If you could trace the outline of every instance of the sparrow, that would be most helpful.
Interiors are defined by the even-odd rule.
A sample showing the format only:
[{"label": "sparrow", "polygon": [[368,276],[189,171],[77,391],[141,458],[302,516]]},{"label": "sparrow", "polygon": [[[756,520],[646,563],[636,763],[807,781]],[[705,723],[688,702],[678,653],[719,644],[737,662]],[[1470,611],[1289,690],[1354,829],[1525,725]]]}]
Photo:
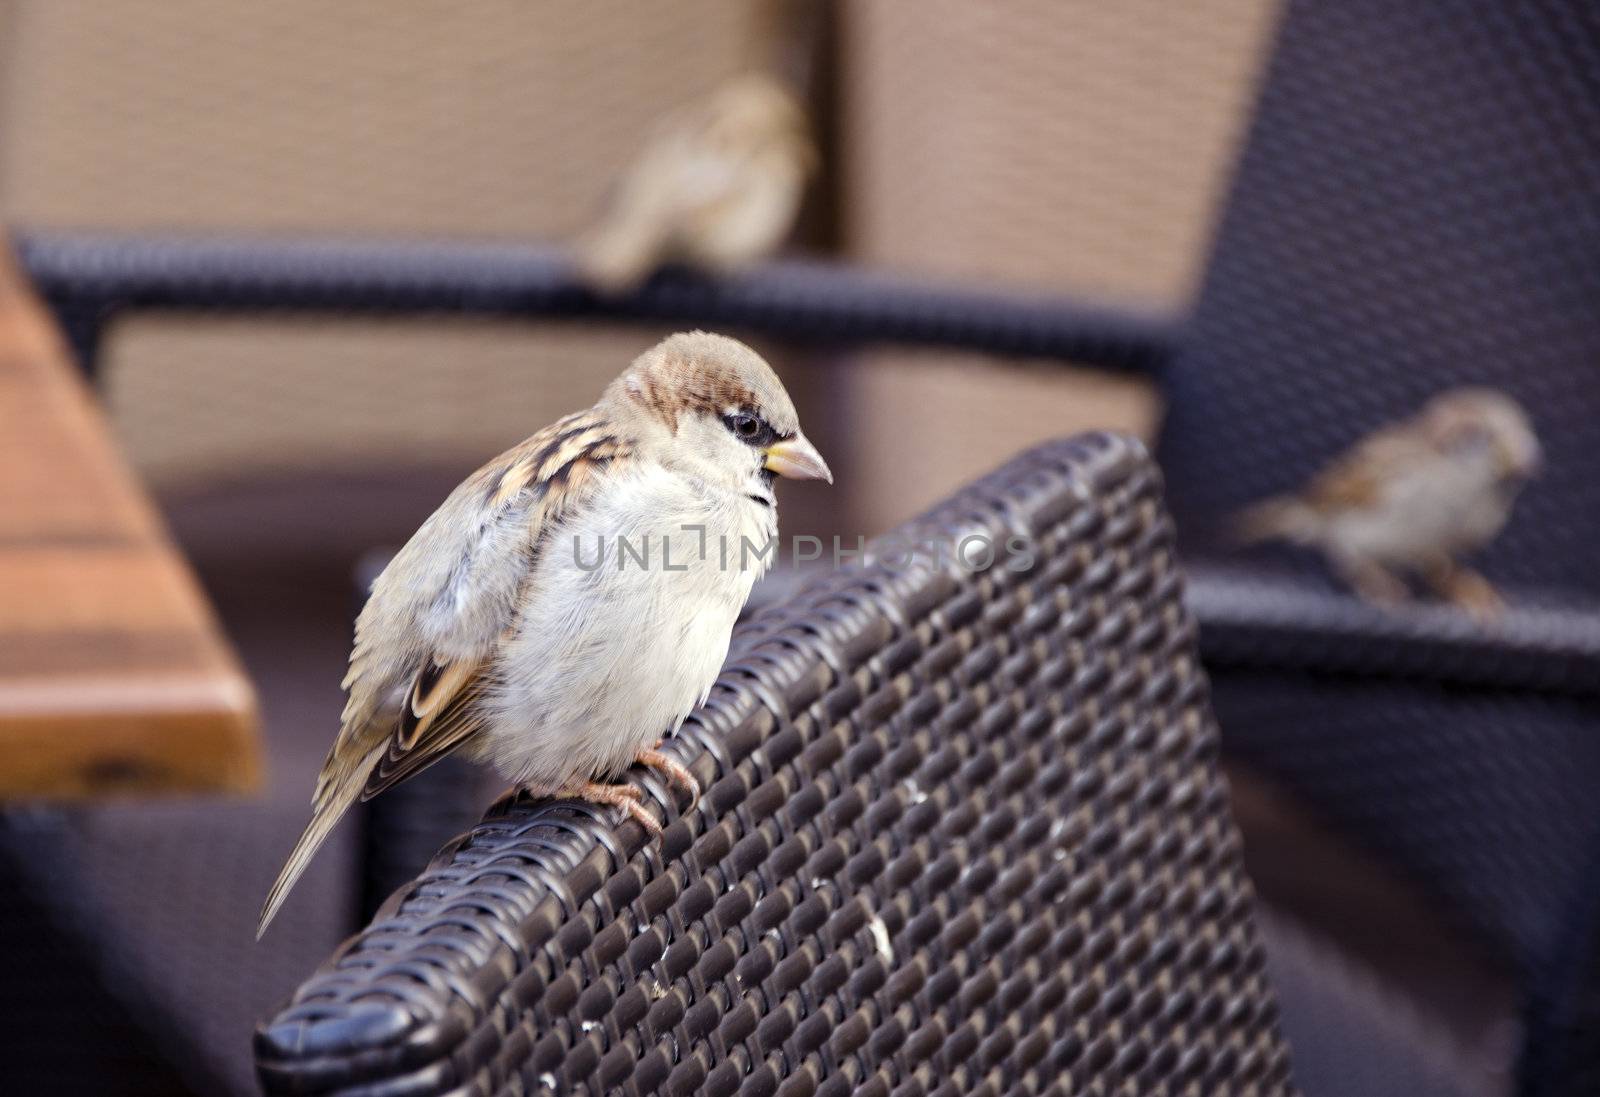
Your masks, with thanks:
[{"label": "sparrow", "polygon": [[602,293],[618,293],[636,286],[664,262],[676,260],[718,274],[770,255],[783,241],[794,225],[807,179],[815,171],[818,161],[802,106],[783,85],[767,76],[751,74],[724,83],[705,100],[663,118],[618,186],[608,211],[578,245],[578,270],[585,282]]},{"label": "sparrow", "polygon": [[635,360],[590,409],[562,418],[475,471],[428,518],[376,579],[355,627],[341,728],[315,785],[312,818],[264,902],[258,938],[337,821],[357,800],[366,801],[453,752],[490,765],[532,796],[576,799],[622,809],[654,835],[661,827],[620,774],[636,763],[655,768],[696,798],[699,789],[689,772],[657,748],[709,692],[726,656],[735,619],[776,549],[775,477],[833,481],[828,466],[802,432],[793,403],[773,370],[755,351],[734,339],[698,331],[670,336]]},{"label": "sparrow", "polygon": [[1495,616],[1504,602],[1485,578],[1460,564],[1459,558],[1491,542],[1505,526],[1517,496],[1542,465],[1541,449],[1526,412],[1507,394],[1487,388],[1458,388],[1438,394],[1414,418],[1384,427],[1364,438],[1318,473],[1302,492],[1260,502],[1236,518],[1241,543],[1278,539],[1317,549],[1357,594],[1372,602],[1393,606],[1411,596],[1407,578],[1419,578],[1438,594],[1483,620]]}]

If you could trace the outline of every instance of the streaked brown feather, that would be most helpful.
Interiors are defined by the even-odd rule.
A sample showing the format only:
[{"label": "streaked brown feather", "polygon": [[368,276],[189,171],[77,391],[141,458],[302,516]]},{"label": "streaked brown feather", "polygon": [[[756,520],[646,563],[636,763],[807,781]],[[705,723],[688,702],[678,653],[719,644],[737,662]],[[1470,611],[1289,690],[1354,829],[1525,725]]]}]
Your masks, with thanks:
[{"label": "streaked brown feather", "polygon": [[[530,554],[527,563],[530,569],[543,531],[553,525],[576,501],[586,496],[595,472],[630,450],[591,409],[564,417],[483,467],[468,480],[488,496],[496,513],[527,501]],[[484,663],[451,662],[429,653],[412,675],[397,720],[385,737],[389,741],[378,769],[396,773],[400,759],[414,755],[427,761],[406,765],[406,775],[416,772],[460,742],[463,726],[471,725],[471,702],[481,693]],[[364,799],[404,778],[383,779],[379,788],[369,781]],[[352,656],[352,670],[363,653],[359,627],[355,652]],[[347,722],[340,738],[353,729]],[[530,492],[538,498],[524,500]]]},{"label": "streaked brown feather", "polygon": [[484,663],[444,662],[431,660],[417,676],[400,715],[397,728],[367,777],[360,799],[366,801],[444,758],[480,726],[476,705],[485,688],[487,668]]},{"label": "streaked brown feather", "polygon": [[[357,800],[366,800],[421,771],[459,747],[480,725],[478,703],[491,683],[492,651],[477,659],[449,659],[424,651],[415,665],[397,672],[384,661],[391,654],[374,648],[377,635],[391,642],[396,634],[414,627],[419,605],[439,593],[396,586],[390,573],[411,546],[409,542],[375,585],[367,608],[358,619],[348,671],[341,685],[349,692],[338,736],[320,772],[313,797],[313,817],[269,893],[258,929],[259,935],[342,814]],[[484,529],[512,514],[528,525],[523,567],[532,569],[543,533],[592,491],[598,471],[631,451],[599,413],[592,409],[565,417],[492,460],[469,477],[441,507],[439,514],[459,514],[466,500],[478,500],[479,526]],[[511,599],[498,626],[509,630],[516,599]],[[471,566],[470,555],[459,566]]]},{"label": "streaked brown feather", "polygon": [[400,716],[397,729],[391,740],[391,751],[409,752],[462,690],[463,686],[477,675],[481,662],[468,663],[463,661],[441,662],[436,656],[418,672]]},{"label": "streaked brown feather", "polygon": [[704,359],[690,354],[664,355],[656,371],[630,379],[631,391],[638,402],[676,433],[679,416],[687,412],[702,412],[718,416],[731,408],[758,406],[761,402],[759,395]]},{"label": "streaked brown feather", "polygon": [[[588,283],[605,292],[623,291],[639,284],[662,262],[671,257],[698,265],[749,262],[777,245],[780,239],[744,247],[745,254],[721,255],[717,241],[724,226],[735,222],[753,194],[758,196],[796,176],[800,182],[816,171],[818,158],[804,110],[791,91],[769,77],[749,75],[723,83],[709,98],[667,114],[657,123],[636,160],[613,191],[601,220],[578,244],[578,268]],[[784,214],[792,222],[794,210]]]},{"label": "streaked brown feather", "polygon": [[1382,429],[1362,440],[1313,478],[1302,495],[1302,501],[1320,510],[1329,511],[1370,506],[1376,503],[1384,486],[1392,480],[1398,471],[1412,465],[1427,455],[1428,444],[1404,423]]}]

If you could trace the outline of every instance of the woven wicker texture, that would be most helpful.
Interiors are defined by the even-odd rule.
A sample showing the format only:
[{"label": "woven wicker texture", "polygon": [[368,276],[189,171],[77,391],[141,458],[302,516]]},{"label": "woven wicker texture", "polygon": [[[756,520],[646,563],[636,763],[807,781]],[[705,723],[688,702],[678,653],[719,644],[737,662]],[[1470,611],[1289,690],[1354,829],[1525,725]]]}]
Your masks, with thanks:
[{"label": "woven wicker texture", "polygon": [[[1580,1069],[1593,1070],[1595,1018],[1600,1016],[1600,889],[1595,872],[1600,833],[1593,792],[1600,777],[1599,710],[1592,667],[1600,647],[1600,617],[1552,610],[1513,609],[1500,636],[1468,638],[1444,610],[1401,623],[1361,621],[1374,611],[1328,595],[1294,599],[1302,616],[1289,627],[1261,610],[1274,602],[1260,591],[1233,604],[1209,582],[1197,582],[1194,609],[1207,621],[1205,651],[1229,754],[1270,772],[1330,823],[1423,886],[1441,913],[1469,931],[1484,960],[1514,973],[1525,1041],[1518,1050],[1521,1093],[1588,1094]],[[1279,989],[1287,997],[1305,985],[1297,981]]]},{"label": "woven wicker texture", "polygon": [[249,1027],[262,1009],[292,988],[295,973],[325,954],[350,929],[357,867],[347,849],[334,848],[309,888],[314,897],[293,911],[279,938],[257,948],[249,918],[304,814],[303,797],[267,804],[183,803],[11,816],[0,826],[0,866],[15,884],[8,920],[25,917],[51,927],[47,933],[6,937],[6,963],[17,979],[6,1092],[132,1094],[148,1072],[150,1093],[249,1094]]},{"label": "woven wicker texture", "polygon": [[1413,1097],[1503,1097],[1510,1092],[1505,1071],[1515,1033],[1512,1025],[1473,1046],[1460,1046],[1458,1037],[1388,984],[1379,973],[1265,905],[1258,920],[1271,979],[1282,1007],[1280,1025],[1293,1046],[1296,1078],[1307,1094]]},{"label": "woven wicker texture", "polygon": [[1191,572],[1188,607],[1204,625],[1202,651],[1215,682],[1215,705],[1230,753],[1271,770],[1367,848],[1379,850],[1427,885],[1442,907],[1528,980],[1537,980],[1546,966],[1578,959],[1591,944],[1573,938],[1592,887],[1588,866],[1600,847],[1600,814],[1594,810],[1592,790],[1600,780],[1600,745],[1593,734],[1600,717],[1600,614],[1580,608],[1516,604],[1490,632],[1448,606],[1419,606],[1401,615],[1280,576],[1196,566]]},{"label": "woven wicker texture", "polygon": [[1426,684],[1235,671],[1217,675],[1216,706],[1231,752],[1270,769],[1367,846],[1384,851],[1428,885],[1454,916],[1468,922],[1531,978],[1561,942],[1586,882],[1587,853],[1600,836],[1592,798],[1600,772],[1594,701],[1431,687]]},{"label": "woven wicker texture", "polygon": [[1427,885],[1448,911],[1532,980],[1570,948],[1576,961],[1590,945],[1572,938],[1592,887],[1588,867],[1600,849],[1600,814],[1594,810],[1592,790],[1600,779],[1600,745],[1593,733],[1600,716],[1600,614],[1580,608],[1515,605],[1491,632],[1448,607],[1419,607],[1398,615],[1280,577],[1196,566],[1188,597],[1190,609],[1205,624],[1202,651],[1215,680],[1215,703],[1230,753],[1267,767],[1368,847],[1381,850]]},{"label": "woven wicker texture", "polygon": [[1344,593],[1324,591],[1291,577],[1235,566],[1191,565],[1186,599],[1192,613],[1203,624],[1202,651],[1208,666],[1323,674],[1345,674],[1365,678],[1435,683],[1473,689],[1600,699],[1600,615],[1583,606],[1514,603],[1488,630],[1452,606],[1419,603],[1401,614],[1360,601]]},{"label": "woven wicker texture", "polygon": [[[1190,556],[1215,552],[1226,516],[1242,503],[1295,486],[1366,430],[1414,411],[1435,391],[1459,383],[1493,384],[1527,405],[1546,449],[1547,471],[1519,500],[1509,528],[1476,562],[1516,598],[1558,600],[1570,617],[1600,594],[1594,547],[1600,540],[1600,311],[1600,10],[1580,0],[1406,6],[1371,0],[1324,4],[1289,4],[1186,345],[1168,371],[1169,412],[1159,446],[1180,536]],[[1518,649],[1529,622],[1518,621],[1466,662],[1487,672],[1476,684],[1413,662],[1362,681],[1328,673],[1374,669],[1353,665],[1344,616],[1308,614],[1301,636],[1315,636],[1299,669],[1216,671],[1214,698],[1229,747],[1285,779],[1328,819],[1409,872],[1520,973],[1535,1057],[1562,1058],[1540,1034],[1571,1032],[1573,1002],[1600,930],[1590,899],[1600,824],[1592,792],[1600,780],[1595,701],[1522,672],[1557,669],[1561,628],[1533,637],[1534,657]],[[1320,564],[1284,552],[1276,560],[1320,577]]]},{"label": "woven wicker texture", "polygon": [[17,1093],[104,1093],[108,1078],[116,1079],[118,1093],[130,1097],[183,1097],[206,1087],[186,1088],[173,1066],[153,1053],[145,1019],[136,1019],[106,988],[103,976],[84,957],[82,943],[65,930],[41,898],[37,883],[17,871],[9,846],[30,842],[39,836],[6,820],[0,823],[0,932],[7,941],[25,941],[27,946],[7,955],[6,978],[0,981],[0,1015],[8,1020],[0,1030],[0,1053],[6,1060],[6,1086]]},{"label": "woven wicker texture", "polygon": [[[1600,887],[1592,865],[1600,862],[1600,823],[1592,793],[1600,779],[1600,614],[1569,606],[1514,605],[1493,630],[1484,630],[1448,607],[1417,607],[1404,614],[1388,613],[1283,577],[1197,567],[1190,570],[1189,607],[1203,624],[1202,645],[1229,754],[1271,772],[1326,820],[1423,886],[1440,912],[1470,932],[1484,960],[1513,972],[1527,1041],[1521,1047],[1520,1082],[1527,1093],[1587,1093],[1577,1082],[1580,1057],[1593,1064],[1594,1018],[1600,1015]],[[1306,985],[1298,979],[1280,988],[1286,1000]]]},{"label": "woven wicker texture", "polygon": [[[719,685],[671,743],[707,788],[698,806],[669,824],[659,845],[573,804],[506,804],[449,849],[316,975],[257,1037],[258,1068],[268,1092],[522,1093],[527,1092],[807,1093],[1288,1092],[1288,1065],[1252,924],[1252,900],[1214,757],[1216,744],[1153,467],[1135,442],[1100,435],[1034,450],[902,532],[906,540],[1031,537],[1035,559],[1025,571],[1007,554],[979,572],[883,559],[830,575],[742,629]],[[643,785],[658,800],[668,793],[650,776]]]},{"label": "woven wicker texture", "polygon": [[1290,4],[1186,346],[1169,373],[1169,414],[1159,447],[1184,548],[1210,548],[1236,506],[1301,484],[1320,465],[1373,427],[1415,411],[1430,395],[1453,384],[1498,386],[1526,404],[1547,451],[1547,472],[1526,491],[1505,534],[1480,559],[1492,579],[1600,592],[1593,545],[1600,543],[1600,310],[1600,9],[1584,0],[1548,0],[1512,5],[1480,0],[1440,7],[1357,0],[1336,4]]}]

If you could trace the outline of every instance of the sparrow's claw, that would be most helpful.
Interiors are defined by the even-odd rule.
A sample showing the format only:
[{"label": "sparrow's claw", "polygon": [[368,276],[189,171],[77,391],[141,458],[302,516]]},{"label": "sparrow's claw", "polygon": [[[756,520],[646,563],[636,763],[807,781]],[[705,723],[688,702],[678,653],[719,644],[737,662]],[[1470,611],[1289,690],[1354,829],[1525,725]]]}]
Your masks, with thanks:
[{"label": "sparrow's claw", "polygon": [[1351,562],[1345,564],[1341,569],[1347,581],[1359,597],[1372,604],[1390,608],[1401,605],[1409,600],[1411,594],[1404,581],[1380,565],[1369,562]]},{"label": "sparrow's claw", "polygon": [[[701,790],[698,782],[685,767],[656,748],[649,748],[639,752],[634,759],[636,763],[661,771],[673,783],[689,792],[691,804],[698,800]],[[658,740],[657,747],[661,746]]]},{"label": "sparrow's claw", "polygon": [[1489,581],[1475,571],[1458,565],[1447,557],[1432,562],[1424,572],[1425,578],[1441,597],[1463,610],[1479,623],[1487,623],[1499,617],[1505,609],[1505,602]]},{"label": "sparrow's claw", "polygon": [[599,805],[620,808],[639,823],[651,836],[659,836],[661,829],[660,823],[645,809],[641,802],[643,793],[638,787],[630,784],[607,784],[595,782],[587,782],[570,786],[561,790],[556,794],[558,798],[576,799]]},{"label": "sparrow's claw", "polygon": [[1505,601],[1495,588],[1481,575],[1468,569],[1457,569],[1448,589],[1445,594],[1450,601],[1461,608],[1481,624],[1497,619],[1505,610]]}]

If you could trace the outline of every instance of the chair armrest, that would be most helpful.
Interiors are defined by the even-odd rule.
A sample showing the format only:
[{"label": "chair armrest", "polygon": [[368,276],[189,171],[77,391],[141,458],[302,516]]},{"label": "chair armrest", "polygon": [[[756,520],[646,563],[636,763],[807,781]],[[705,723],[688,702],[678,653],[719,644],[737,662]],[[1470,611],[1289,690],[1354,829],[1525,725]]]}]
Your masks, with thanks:
[{"label": "chair armrest", "polygon": [[1186,603],[1199,624],[1202,656],[1214,666],[1426,680],[1455,685],[1592,697],[1600,695],[1600,608],[1560,607],[1514,599],[1500,619],[1482,625],[1454,607],[1419,603],[1396,610],[1373,606],[1351,595],[1320,588],[1284,575],[1235,567],[1188,566]]},{"label": "chair armrest", "polygon": [[523,318],[538,316],[738,329],[788,341],[829,345],[892,344],[975,351],[1010,357],[1056,359],[1118,371],[1151,373],[1164,362],[1177,342],[1177,321],[1169,315],[1051,297],[959,288],[837,263],[774,261],[726,278],[707,279],[682,270],[664,270],[635,291],[599,297],[580,284],[565,250],[531,245],[355,241],[207,236],[156,236],[33,230],[13,234],[19,258],[90,362],[101,325],[122,310],[146,308],[240,311],[299,310],[369,313],[455,312]]},{"label": "chair armrest", "polygon": [[1600,949],[1600,820],[1593,797],[1600,766],[1594,731],[1600,704],[1600,611],[1579,605],[1561,605],[1535,591],[1513,592],[1503,617],[1481,625],[1451,606],[1420,604],[1389,610],[1278,572],[1190,568],[1187,604],[1196,617],[1226,751],[1233,759],[1270,774],[1343,835],[1405,873],[1474,941],[1485,959],[1514,973],[1523,996],[1529,1058],[1561,1057],[1587,1045],[1573,1035],[1597,999]]}]

